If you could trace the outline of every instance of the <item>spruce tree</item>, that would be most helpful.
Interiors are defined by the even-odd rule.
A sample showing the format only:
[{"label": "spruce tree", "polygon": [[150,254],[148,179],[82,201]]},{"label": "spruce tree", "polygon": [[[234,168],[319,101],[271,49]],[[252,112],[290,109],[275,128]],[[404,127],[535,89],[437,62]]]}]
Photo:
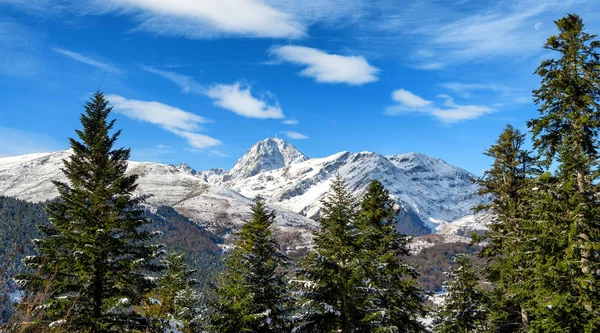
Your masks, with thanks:
[{"label": "spruce tree", "polygon": [[156,309],[151,313],[162,321],[158,326],[166,327],[170,327],[176,324],[178,330],[185,333],[198,332],[202,324],[202,305],[200,302],[200,296],[196,288],[198,283],[194,276],[197,271],[189,268],[185,261],[185,256],[175,253],[169,253],[162,262],[167,272],[158,279],[158,287],[155,292],[159,302],[153,306],[158,309]]},{"label": "spruce tree", "polygon": [[226,260],[226,267],[223,277],[224,282],[216,291],[216,298],[214,302],[214,312],[210,320],[210,331],[215,332],[229,332],[233,333],[244,332],[286,332],[290,324],[287,315],[288,297],[288,287],[283,267],[288,264],[286,256],[279,251],[279,247],[270,230],[274,220],[274,213],[268,212],[264,201],[258,198],[252,209],[252,220],[243,225],[239,233],[233,252]]},{"label": "spruce tree", "polygon": [[117,131],[111,134],[115,121],[108,120],[111,109],[101,92],[96,92],[91,100],[85,104],[85,112],[81,116],[82,130],[76,131],[79,140],[70,139],[73,154],[65,161],[63,171],[69,182],[54,182],[60,195],[60,200],[48,204],[47,209],[50,225],[40,227],[45,237],[37,242],[37,255],[26,258],[25,263],[34,273],[21,276],[21,281],[31,294],[44,296],[43,303],[38,309],[44,309],[37,324],[69,331],[86,332],[118,332],[144,330],[148,324],[148,320],[139,314],[135,307],[147,301],[145,296],[156,284],[146,275],[159,269],[153,260],[160,252],[160,246],[148,245],[153,233],[142,227],[152,222],[142,217],[140,206],[144,201],[144,197],[134,195],[137,176],[125,174],[130,149],[113,148],[121,132]]},{"label": "spruce tree", "polygon": [[339,173],[332,182],[330,191],[322,203],[320,222],[320,229],[313,234],[314,250],[300,260],[296,278],[294,282],[299,291],[298,304],[299,312],[294,330],[298,332],[340,332],[344,333],[357,332],[369,332],[368,327],[363,326],[361,320],[366,314],[363,307],[366,293],[364,286],[364,280],[361,274],[359,254],[356,245],[358,233],[356,229],[357,211],[357,204],[354,198],[349,192]]},{"label": "spruce tree", "polygon": [[496,331],[510,331],[527,330],[530,320],[526,302],[531,298],[532,285],[527,278],[535,262],[531,252],[532,248],[531,243],[536,236],[531,227],[531,213],[533,178],[541,172],[537,159],[533,158],[530,151],[524,149],[525,135],[508,124],[495,143],[485,154],[493,159],[492,167],[476,182],[480,187],[479,195],[490,197],[490,201],[477,207],[476,211],[487,211],[493,215],[493,219],[489,226],[489,231],[482,237],[474,237],[479,241],[486,240],[481,256],[487,259],[486,276],[494,286],[494,305],[491,310],[490,320]]},{"label": "spruce tree", "polygon": [[360,204],[360,213],[356,224],[358,232],[357,245],[360,252],[360,263],[364,275],[368,282],[365,287],[368,294],[364,300],[366,312],[362,322],[373,332],[414,332],[425,331],[419,317],[425,317],[424,300],[424,293],[416,281],[417,273],[414,268],[402,262],[402,258],[409,255],[408,242],[410,237],[398,233],[396,216],[395,203],[390,197],[389,193],[379,181],[373,180],[370,184]]},{"label": "spruce tree", "polygon": [[434,322],[434,333],[455,333],[462,332],[466,333],[485,332],[487,329],[486,321],[487,309],[487,296],[479,285],[479,279],[476,268],[473,267],[471,259],[466,255],[462,254],[455,257],[454,261],[457,267],[452,269],[447,273],[449,280],[445,282],[445,288],[447,292],[445,295],[443,304],[440,308]]},{"label": "spruce tree", "polygon": [[[600,274],[600,208],[598,200],[598,134],[600,123],[600,56],[597,51],[600,46],[600,42],[595,40],[596,36],[585,32],[582,20],[574,13],[556,21],[559,34],[548,38],[545,48],[559,53],[560,58],[543,61],[535,72],[542,77],[540,88],[534,91],[535,102],[539,105],[540,116],[528,123],[533,134],[535,147],[545,156],[547,166],[556,161],[558,167],[555,184],[548,190],[555,195],[546,199],[554,201],[553,207],[561,207],[562,215],[555,220],[544,211],[539,211],[540,216],[546,218],[544,227],[556,238],[551,246],[539,245],[544,254],[542,262],[548,262],[550,266],[544,271],[540,269],[537,281],[547,281],[540,288],[550,291],[553,287],[553,277],[563,274],[571,278],[561,288],[541,299],[538,294],[540,316],[544,317],[544,323],[537,327],[543,330],[554,327],[565,330],[571,327],[592,332],[600,327]],[[563,321],[554,322],[552,318],[561,318],[560,313],[582,312],[578,321],[571,326]],[[549,228],[562,229],[554,231]]]}]

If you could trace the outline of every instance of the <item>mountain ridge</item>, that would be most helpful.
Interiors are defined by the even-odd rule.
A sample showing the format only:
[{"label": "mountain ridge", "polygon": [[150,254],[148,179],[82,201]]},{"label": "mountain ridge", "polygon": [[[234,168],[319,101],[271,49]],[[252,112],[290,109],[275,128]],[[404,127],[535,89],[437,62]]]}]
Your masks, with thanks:
[{"label": "mountain ridge", "polygon": [[[345,151],[321,158],[309,158],[292,145],[281,139],[268,138],[256,143],[236,163],[230,170],[219,169],[195,170],[184,163],[177,165],[130,161],[127,172],[138,174],[139,192],[152,195],[147,202],[152,205],[169,205],[187,217],[208,228],[229,228],[238,225],[249,218],[249,208],[254,197],[262,196],[269,206],[277,211],[277,225],[310,238],[307,231],[316,228],[317,224],[312,218],[319,217],[320,203],[328,191],[331,178],[339,173],[357,198],[363,193],[372,179],[381,181],[401,208],[407,212],[407,216],[417,216],[430,232],[435,232],[438,225],[447,223],[472,213],[471,209],[483,200],[477,195],[477,187],[469,179],[475,176],[464,169],[452,166],[442,160],[418,153],[410,153],[384,156],[378,153],[367,151],[356,153]],[[48,200],[58,196],[51,180],[66,180],[60,171],[62,160],[72,154],[70,150],[51,153],[42,153],[0,158],[0,194],[35,202]]]}]

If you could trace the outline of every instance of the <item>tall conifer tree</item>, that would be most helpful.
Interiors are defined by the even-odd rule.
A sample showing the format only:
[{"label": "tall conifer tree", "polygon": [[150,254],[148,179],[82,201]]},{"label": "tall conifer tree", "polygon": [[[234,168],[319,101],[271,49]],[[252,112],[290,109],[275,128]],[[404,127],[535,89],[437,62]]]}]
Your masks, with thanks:
[{"label": "tall conifer tree", "polygon": [[[545,48],[559,53],[560,58],[543,61],[536,71],[542,79],[540,88],[534,91],[535,102],[539,104],[540,117],[528,122],[534,137],[535,146],[546,158],[547,165],[556,161],[558,168],[554,185],[547,190],[555,194],[547,200],[554,199],[553,207],[560,207],[561,216],[548,216],[547,211],[539,211],[540,217],[545,217],[545,229],[549,231],[554,239],[552,246],[539,245],[545,256],[540,262],[547,262],[549,266],[538,270],[539,289],[549,291],[538,295],[538,313],[546,320],[539,328],[557,327],[564,330],[573,329],[592,331],[600,328],[600,275],[600,210],[598,185],[598,135],[600,126],[600,56],[597,51],[600,45],[595,36],[585,32],[583,22],[578,15],[570,14],[556,22],[559,34],[548,38]],[[567,313],[582,312],[577,321],[570,324],[561,319]],[[552,292],[557,276],[571,278],[559,289]],[[549,228],[560,229],[555,231]]]},{"label": "tall conifer tree", "polygon": [[357,235],[356,225],[357,213],[357,204],[340,175],[332,181],[330,192],[322,203],[320,222],[321,228],[314,235],[314,250],[300,261],[295,284],[299,290],[299,309],[298,322],[295,326],[295,332],[339,332],[343,333],[358,332],[369,332],[368,327],[363,327],[361,320],[365,315],[363,304],[365,293],[360,267],[359,254],[356,247]]},{"label": "tall conifer tree", "polygon": [[455,257],[454,261],[458,267],[452,268],[447,274],[449,279],[445,283],[445,288],[447,292],[445,295],[444,303],[439,310],[434,322],[434,333],[468,333],[487,332],[486,318],[487,314],[487,296],[479,285],[479,279],[476,268],[473,267],[471,259],[466,255],[462,254]]},{"label": "tall conifer tree", "polygon": [[274,333],[285,332],[289,329],[288,308],[288,287],[283,268],[287,263],[287,258],[279,251],[279,247],[270,230],[274,220],[274,214],[268,212],[264,202],[258,197],[252,211],[252,220],[243,225],[240,231],[232,255],[226,259],[226,269],[223,275],[224,281],[222,286],[217,289],[214,305],[214,313],[211,319],[211,332],[235,333],[244,332],[257,332]]},{"label": "tall conifer tree", "polygon": [[113,148],[121,132],[110,133],[114,125],[114,120],[108,120],[111,108],[101,92],[96,92],[91,100],[85,104],[85,112],[81,116],[82,130],[76,131],[79,140],[70,139],[73,154],[65,161],[63,171],[69,182],[54,182],[61,198],[47,206],[50,225],[41,228],[45,236],[38,244],[38,254],[27,258],[25,262],[35,273],[22,276],[22,281],[29,292],[34,294],[47,293],[43,303],[40,325],[47,325],[68,331],[87,332],[119,332],[145,329],[149,322],[136,311],[135,307],[146,301],[146,295],[156,284],[145,275],[158,269],[153,260],[160,251],[160,246],[148,245],[153,233],[142,227],[152,222],[142,217],[141,205],[145,197],[135,196],[137,176],[125,174],[130,149]]},{"label": "tall conifer tree", "polygon": [[424,292],[420,289],[416,280],[417,274],[414,268],[402,262],[403,258],[409,255],[407,244],[409,237],[398,233],[397,228],[396,212],[394,208],[395,202],[390,198],[389,193],[379,181],[373,180],[370,184],[360,204],[360,213],[357,222],[358,237],[357,244],[360,255],[361,265],[365,277],[367,296],[364,300],[365,316],[362,321],[373,332],[414,332],[425,331],[419,319],[425,316],[424,301]]},{"label": "tall conifer tree", "polygon": [[535,261],[531,252],[532,248],[531,243],[536,236],[530,222],[532,198],[531,191],[533,184],[532,178],[540,173],[539,162],[523,147],[525,143],[525,135],[508,124],[495,143],[485,154],[493,159],[493,164],[476,183],[480,186],[480,195],[492,198],[487,204],[479,206],[477,210],[491,212],[494,218],[489,227],[490,231],[478,240],[487,240],[481,255],[488,260],[487,277],[496,289],[492,295],[496,296],[490,319],[496,331],[511,331],[526,330],[529,324],[529,314],[526,303],[531,297],[531,283],[527,283],[527,277],[531,270]]}]

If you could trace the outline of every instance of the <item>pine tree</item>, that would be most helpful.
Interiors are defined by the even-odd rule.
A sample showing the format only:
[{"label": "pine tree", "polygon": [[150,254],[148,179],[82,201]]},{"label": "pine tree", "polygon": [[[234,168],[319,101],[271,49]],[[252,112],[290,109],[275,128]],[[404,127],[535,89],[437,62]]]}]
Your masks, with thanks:
[{"label": "pine tree", "polygon": [[288,287],[283,268],[287,263],[287,257],[279,251],[279,246],[273,237],[270,229],[274,220],[274,214],[268,212],[264,202],[258,197],[252,211],[252,220],[243,225],[240,231],[232,254],[226,260],[226,269],[223,275],[223,285],[217,289],[214,305],[214,313],[211,319],[211,332],[274,332],[287,332],[289,325],[289,321],[287,317],[288,295]]},{"label": "pine tree", "polygon": [[389,193],[379,181],[373,180],[370,184],[360,204],[360,213],[356,224],[359,235],[357,241],[363,273],[368,282],[366,288],[368,296],[365,300],[366,314],[362,321],[369,327],[371,332],[415,332],[424,331],[424,327],[418,319],[424,317],[424,292],[420,289],[416,280],[417,274],[414,268],[402,263],[402,258],[409,255],[407,244],[409,237],[398,233],[397,228],[396,212],[394,208],[395,202],[390,198]]},{"label": "pine tree", "polygon": [[158,299],[157,310],[152,313],[163,320],[160,326],[171,327],[175,322],[179,331],[186,333],[198,332],[202,324],[202,306],[200,302],[200,296],[196,288],[198,282],[193,277],[197,271],[189,268],[185,262],[185,256],[175,253],[171,253],[163,260],[163,264],[167,271],[164,275],[159,278],[156,293]]},{"label": "pine tree", "polygon": [[457,267],[450,270],[447,274],[449,279],[445,284],[445,288],[447,292],[444,299],[444,303],[438,311],[434,324],[434,333],[453,333],[462,332],[466,333],[485,332],[487,329],[486,321],[487,307],[487,296],[479,286],[479,280],[476,269],[472,264],[472,260],[465,254],[454,257],[454,261]]},{"label": "pine tree", "polygon": [[491,201],[478,207],[477,211],[486,211],[492,213],[493,219],[489,226],[489,231],[482,238],[474,237],[479,241],[487,240],[480,255],[488,260],[486,271],[488,280],[495,285],[494,302],[490,315],[490,320],[496,331],[510,331],[527,330],[529,323],[529,314],[526,303],[531,297],[531,283],[527,283],[528,273],[534,264],[534,259],[531,253],[531,241],[536,237],[530,225],[532,200],[530,192],[533,187],[532,177],[541,173],[538,162],[529,151],[524,149],[525,135],[518,130],[508,125],[499,137],[497,141],[485,154],[493,159],[493,164],[476,183],[480,186],[479,195],[491,197]]},{"label": "pine tree", "polygon": [[362,306],[366,295],[363,276],[361,274],[359,257],[356,245],[357,239],[356,221],[357,217],[357,203],[348,190],[341,176],[337,175],[332,182],[330,191],[322,204],[320,223],[320,230],[314,233],[314,250],[300,260],[295,284],[299,290],[298,306],[299,310],[295,332],[368,332],[368,327],[363,327],[361,320],[366,314]]},{"label": "pine tree", "polygon": [[[554,284],[553,277],[563,273],[570,278],[566,285],[542,299],[537,295],[539,303],[538,311],[545,321],[537,326],[541,331],[556,327],[564,330],[574,327],[581,330],[594,331],[600,327],[600,281],[599,277],[600,265],[600,206],[598,200],[598,154],[597,149],[600,124],[600,56],[597,51],[600,45],[595,36],[585,32],[582,20],[574,13],[556,21],[559,34],[548,39],[545,48],[560,53],[560,58],[543,61],[536,72],[542,78],[540,88],[534,91],[535,102],[539,105],[540,116],[528,123],[534,137],[534,145],[546,158],[546,166],[557,161],[558,169],[554,186],[548,189],[554,196],[545,198],[554,201],[553,207],[561,207],[562,216],[548,216],[547,212],[538,211],[541,216],[546,218],[544,228],[555,238],[552,246],[539,245],[545,256],[539,262],[548,262],[547,271],[539,270],[539,289],[551,291]],[[561,318],[561,313],[573,313],[581,310],[581,314],[573,327],[562,320],[555,322],[553,318]]]},{"label": "pine tree", "polygon": [[147,245],[154,234],[141,227],[152,222],[142,217],[141,205],[145,197],[135,196],[137,175],[125,175],[130,149],[113,149],[121,131],[110,134],[115,121],[108,120],[111,109],[101,92],[96,92],[91,100],[85,104],[85,113],[81,115],[82,130],[76,131],[80,141],[70,139],[73,154],[64,163],[63,171],[69,183],[54,182],[60,195],[60,201],[49,203],[46,209],[51,225],[40,227],[45,237],[38,242],[37,255],[26,258],[25,262],[34,273],[23,275],[20,280],[31,294],[47,294],[40,308],[44,309],[38,324],[79,332],[119,332],[141,330],[148,326],[148,321],[135,308],[147,300],[145,296],[156,284],[146,275],[160,268],[152,261],[160,252],[160,246]]}]

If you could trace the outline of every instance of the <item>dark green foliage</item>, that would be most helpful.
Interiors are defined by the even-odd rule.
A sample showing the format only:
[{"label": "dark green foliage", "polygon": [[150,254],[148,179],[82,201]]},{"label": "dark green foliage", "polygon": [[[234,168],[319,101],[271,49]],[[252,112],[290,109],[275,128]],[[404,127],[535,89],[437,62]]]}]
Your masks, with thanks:
[{"label": "dark green foliage", "polygon": [[47,219],[43,205],[31,203],[8,197],[0,196],[0,325],[8,320],[11,316],[14,310],[13,301],[11,295],[15,295],[17,286],[15,284],[13,279],[16,273],[22,270],[21,260],[27,255],[32,254],[33,248],[30,239],[40,237],[40,231],[33,225],[47,223]]},{"label": "dark green foliage", "polygon": [[485,154],[493,159],[493,166],[483,174],[484,176],[476,181],[480,186],[480,194],[490,196],[492,201],[477,208],[480,211],[485,210],[493,213],[493,221],[489,226],[490,230],[480,239],[488,241],[480,254],[487,260],[486,276],[496,289],[492,294],[497,297],[489,317],[492,326],[501,331],[511,331],[526,330],[529,324],[530,310],[528,304],[533,295],[532,291],[533,287],[527,280],[536,263],[533,253],[533,241],[537,236],[530,221],[532,217],[532,189],[534,185],[533,177],[541,173],[537,160],[531,156],[530,152],[524,149],[525,135],[508,124],[496,142]]},{"label": "dark green foliage", "polygon": [[430,238],[434,242],[441,242],[430,247],[425,248],[417,253],[413,254],[405,259],[407,263],[415,267],[419,273],[418,280],[420,285],[426,290],[437,292],[443,292],[443,283],[446,279],[444,272],[448,271],[450,267],[454,267],[453,258],[459,254],[467,254],[476,265],[481,266],[485,265],[485,260],[477,256],[482,248],[476,245],[472,246],[466,243],[442,243],[440,235],[429,235],[424,237]]},{"label": "dark green foliage", "polygon": [[424,294],[416,280],[418,275],[413,267],[406,264],[404,259],[410,254],[407,245],[410,238],[397,232],[396,212],[394,208],[395,203],[390,197],[388,192],[378,180],[372,180],[360,204],[360,213],[356,224],[358,232],[357,243],[362,270],[361,274],[368,283],[364,286],[367,295],[362,305],[365,313],[361,324],[367,327],[370,332],[416,332],[425,331],[418,319],[426,314],[423,305]]},{"label": "dark green foliage", "polygon": [[486,322],[487,308],[487,296],[479,285],[479,278],[477,273],[477,269],[473,266],[469,257],[465,255],[458,255],[454,260],[457,267],[452,269],[448,273],[448,280],[445,284],[445,288],[447,292],[444,303],[438,311],[434,323],[434,332],[439,333],[450,333],[465,332],[463,333],[485,332],[487,328]]},{"label": "dark green foliage", "polygon": [[252,220],[243,225],[237,236],[237,240],[232,254],[225,259],[226,269],[223,275],[223,283],[216,291],[213,313],[210,320],[210,331],[215,332],[229,332],[233,333],[244,332],[285,332],[289,329],[288,308],[288,287],[283,268],[287,263],[287,258],[279,250],[279,246],[272,235],[271,229],[274,219],[274,213],[268,211],[263,201],[258,197],[252,211]]},{"label": "dark green foliage", "polygon": [[298,302],[299,309],[298,322],[295,328],[297,332],[368,332],[367,328],[361,329],[361,318],[365,317],[366,313],[362,307],[366,293],[362,287],[363,279],[361,275],[360,262],[356,246],[358,235],[355,224],[358,216],[357,203],[348,190],[343,180],[339,175],[332,181],[331,190],[322,204],[320,223],[321,229],[314,233],[314,250],[300,261],[295,286],[300,290]]},{"label": "dark green foliage", "polygon": [[163,241],[169,250],[172,252],[186,253],[186,257],[190,254],[210,253],[214,254],[218,254],[222,251],[217,244],[222,243],[222,238],[214,234],[182,215],[176,212],[172,207],[166,206],[159,206],[154,213],[146,212],[148,218],[153,220],[152,228],[165,234]]},{"label": "dark green foliage", "polygon": [[[164,233],[162,237],[153,240],[153,244],[165,243],[169,252],[179,251],[185,253],[185,263],[195,270],[194,277],[197,281],[199,290],[207,291],[210,284],[214,282],[218,272],[222,270],[222,263],[218,246],[213,241],[220,243],[221,239],[178,213],[170,207],[162,206],[157,208],[156,213],[145,211],[144,216],[150,219],[155,223],[144,227],[149,229],[153,228]],[[8,295],[17,292],[17,287],[12,279],[16,273],[22,272],[25,268],[20,261],[26,256],[34,254],[35,248],[31,240],[42,237],[42,233],[36,226],[49,224],[44,208],[45,203],[31,203],[9,197],[0,197],[0,290],[0,300],[8,301]],[[0,301],[3,321],[9,319],[14,309],[10,304]]]},{"label": "dark green foliage", "polygon": [[113,332],[136,329],[143,330],[149,322],[136,311],[135,307],[147,301],[146,295],[156,284],[146,275],[159,269],[153,259],[161,253],[160,246],[148,245],[154,233],[140,228],[152,222],[143,217],[143,211],[139,207],[145,198],[132,195],[136,187],[136,176],[125,175],[130,149],[113,149],[120,132],[110,133],[115,121],[107,121],[111,109],[101,92],[97,92],[85,106],[85,113],[81,115],[83,130],[76,131],[80,141],[70,139],[74,154],[64,162],[63,170],[70,183],[54,182],[60,194],[60,200],[49,204],[46,209],[51,224],[40,227],[45,237],[36,243],[38,254],[27,258],[24,263],[34,272],[21,277],[25,288],[35,296],[44,295],[43,308],[38,324],[85,332]]},{"label": "dark green foliage", "polygon": [[578,15],[570,14],[555,22],[560,34],[549,37],[543,48],[558,52],[560,58],[544,60],[535,72],[542,77],[540,89],[534,91],[535,102],[540,105],[540,117],[530,121],[529,125],[535,138],[535,146],[546,156],[548,164],[566,141],[573,140],[569,143],[576,152],[574,163],[585,170],[587,156],[596,156],[598,129],[600,125],[600,117],[598,101],[600,97],[600,58],[596,50],[600,47],[600,42],[595,39],[596,35],[590,35],[584,31],[584,24]]},{"label": "dark green foliage", "polygon": [[568,331],[581,331],[592,332],[600,329],[600,257],[600,212],[598,184],[598,135],[600,127],[600,57],[597,51],[600,45],[595,36],[585,32],[583,22],[577,15],[570,14],[556,22],[559,34],[548,39],[545,48],[557,52],[560,58],[543,61],[536,73],[542,77],[540,89],[534,91],[535,101],[539,106],[540,116],[530,121],[529,125],[533,134],[535,147],[546,157],[546,163],[556,162],[558,167],[554,175],[540,179],[535,201],[534,221],[538,221],[536,231],[542,234],[535,244],[537,267],[533,279],[537,290],[533,306],[538,319],[532,322],[532,330],[549,332]]},{"label": "dark green foliage", "polygon": [[196,271],[188,267],[185,263],[185,256],[175,253],[171,253],[162,261],[166,269],[166,273],[158,279],[158,287],[155,293],[159,302],[157,311],[152,314],[162,319],[162,328],[169,328],[173,323],[177,323],[177,329],[182,332],[189,333],[200,331],[202,324],[202,306],[199,293],[196,288],[198,281],[194,279]]}]

